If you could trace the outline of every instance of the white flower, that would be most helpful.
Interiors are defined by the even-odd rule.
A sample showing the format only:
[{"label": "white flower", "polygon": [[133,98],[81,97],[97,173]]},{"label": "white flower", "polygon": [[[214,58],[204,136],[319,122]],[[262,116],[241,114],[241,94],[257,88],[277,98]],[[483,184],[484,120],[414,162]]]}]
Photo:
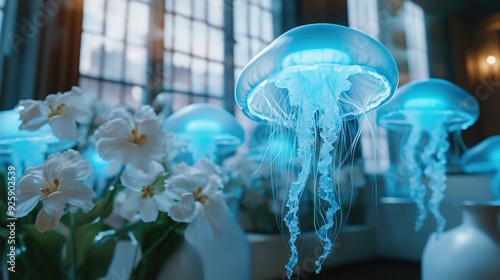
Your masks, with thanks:
[{"label": "white flower", "polygon": [[92,199],[95,195],[92,189],[80,182],[90,176],[92,172],[92,168],[90,163],[83,161],[80,154],[77,151],[69,150],[63,153],[59,153],[49,156],[43,165],[27,169],[26,174],[20,181],[16,190],[18,199],[17,203],[15,217],[21,217],[26,216],[29,212],[33,210],[39,201],[43,201],[43,207],[38,214],[36,220],[35,225],[40,232],[44,232],[53,229],[57,224],[64,212],[65,208],[75,213],[79,208],[86,212],[90,211],[94,206]]},{"label": "white flower", "polygon": [[132,168],[124,172],[121,176],[121,182],[126,188],[125,193],[125,197],[120,210],[121,216],[129,220],[136,214],[139,213],[143,222],[151,222],[157,219],[159,211],[167,212],[169,206],[168,201],[164,194],[161,190],[163,183],[161,179],[165,172],[164,168],[160,163],[153,161],[150,165],[147,173],[139,169]]},{"label": "white flower", "polygon": [[94,135],[97,150],[102,159],[107,160],[116,160],[121,162],[146,171],[146,169],[154,159],[160,159],[166,155],[165,140],[165,136],[161,128],[158,118],[150,106],[143,106],[133,115],[123,108],[115,109],[111,112],[107,122],[100,126]]},{"label": "white flower", "polygon": [[45,101],[38,101],[29,99],[20,101],[19,106],[25,107],[20,113],[20,118],[22,122],[19,128],[21,130],[35,131],[39,129],[43,126],[48,123],[51,127],[55,136],[61,140],[67,139],[71,141],[77,140],[80,134],[77,128],[77,122],[82,123],[88,119],[88,112],[83,105],[85,102],[84,96],[79,87],[73,87],[70,91],[63,93],[51,94],[47,96]]},{"label": "white flower", "polygon": [[228,210],[222,190],[223,186],[221,178],[218,174],[220,171],[219,167],[207,159],[204,158],[191,168],[184,163],[173,167],[174,175],[165,181],[165,193],[172,205],[169,209],[168,214],[174,221],[190,223],[185,232],[185,238],[189,241],[193,242],[197,240],[210,239],[213,235],[221,232],[222,228],[222,217],[226,216]]}]

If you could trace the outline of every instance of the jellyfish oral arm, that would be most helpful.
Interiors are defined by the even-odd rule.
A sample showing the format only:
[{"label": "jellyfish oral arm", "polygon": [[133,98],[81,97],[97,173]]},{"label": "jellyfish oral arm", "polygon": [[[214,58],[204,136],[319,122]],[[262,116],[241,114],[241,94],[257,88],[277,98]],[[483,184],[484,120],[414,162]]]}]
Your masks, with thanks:
[{"label": "jellyfish oral arm", "polygon": [[423,130],[419,126],[415,126],[411,128],[410,133],[404,146],[403,145],[402,161],[405,165],[408,170],[410,176],[409,181],[410,194],[412,198],[415,202],[417,206],[417,218],[415,224],[415,230],[419,230],[422,226],[427,214],[427,213],[424,201],[426,194],[426,187],[422,184],[422,180],[423,174],[419,164],[416,159],[418,145],[422,137]]},{"label": "jellyfish oral arm", "polygon": [[311,114],[314,110],[310,103],[304,102],[298,116],[296,127],[298,142],[298,149],[297,151],[298,157],[301,161],[301,169],[295,182],[293,182],[289,190],[288,197],[286,201],[286,206],[288,210],[284,218],[287,227],[290,235],[289,244],[291,255],[288,262],[285,266],[287,270],[287,276],[290,280],[294,268],[298,261],[298,251],[295,242],[300,232],[300,227],[298,219],[298,213],[300,200],[310,173],[313,154],[313,145],[315,140],[313,128],[314,120],[314,113]]},{"label": "jellyfish oral arm", "polygon": [[331,177],[329,174],[332,169],[332,161],[333,159],[330,153],[334,150],[333,144],[337,141],[339,132],[341,131],[342,121],[339,111],[339,107],[334,101],[333,104],[326,104],[330,108],[324,108],[325,104],[323,103],[321,110],[322,114],[320,115],[318,125],[321,130],[320,135],[322,141],[320,151],[320,156],[318,166],[318,172],[320,175],[318,193],[320,198],[328,204],[328,208],[325,217],[325,224],[317,230],[317,235],[323,245],[324,250],[322,255],[316,260],[316,273],[320,272],[322,264],[329,254],[333,244],[328,235],[330,229],[332,229],[334,225],[334,217],[336,212],[340,209],[339,200],[336,194]]},{"label": "jellyfish oral arm", "polygon": [[444,230],[446,221],[440,212],[440,204],[444,197],[444,192],[446,189],[446,162],[447,164],[446,154],[449,148],[449,144],[447,140],[447,136],[448,134],[446,128],[443,124],[439,124],[432,130],[428,131],[429,135],[429,140],[422,154],[422,161],[425,167],[424,174],[430,179],[429,187],[432,192],[432,195],[428,203],[428,209],[433,214],[436,219],[437,227],[437,236]]}]

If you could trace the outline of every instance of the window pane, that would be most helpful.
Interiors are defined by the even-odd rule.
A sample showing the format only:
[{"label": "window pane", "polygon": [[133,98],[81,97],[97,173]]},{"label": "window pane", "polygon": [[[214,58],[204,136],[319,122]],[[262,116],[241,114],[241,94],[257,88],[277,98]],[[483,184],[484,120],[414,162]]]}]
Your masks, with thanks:
[{"label": "window pane", "polygon": [[[175,3],[175,9],[176,13],[190,17],[191,15],[192,8],[191,5],[191,0],[176,0]],[[201,0],[197,0],[199,1]]]},{"label": "window pane", "polygon": [[208,65],[208,93],[212,96],[223,96],[223,84],[224,80],[223,75],[224,69],[223,64],[219,63],[210,62]]},{"label": "window pane", "polygon": [[237,34],[247,34],[248,32],[248,6],[246,2],[241,1],[241,4],[235,6],[234,11],[235,15],[234,16],[235,21],[234,24],[234,32]]},{"label": "window pane", "polygon": [[214,28],[210,28],[209,31],[209,55],[208,57],[215,60],[222,61],[223,61],[224,54],[223,56],[224,49],[223,40],[223,34],[222,30]]},{"label": "window pane", "polygon": [[207,55],[207,37],[208,29],[206,24],[201,22],[195,21],[193,23],[193,55],[196,55],[202,57],[206,57]]},{"label": "window pane", "polygon": [[260,1],[263,8],[265,9],[272,10],[272,0],[262,0]]},{"label": "window pane", "polygon": [[221,107],[223,107],[223,104],[221,99],[215,98],[209,98],[208,101],[208,103]]},{"label": "window pane", "polygon": [[248,38],[244,36],[239,36],[237,37],[236,38],[236,42],[234,50],[234,62],[236,66],[245,66],[247,62],[248,63],[250,59],[249,54],[250,53],[249,46],[250,44]]},{"label": "window pane", "polygon": [[179,93],[174,93],[173,96],[172,108],[173,112],[177,111],[182,108],[188,105],[189,103],[189,96],[185,94]]},{"label": "window pane", "polygon": [[172,63],[172,53],[170,52],[164,52],[164,58],[163,56],[164,61],[163,86],[166,89],[172,89],[173,73],[174,69]]},{"label": "window pane", "polygon": [[106,36],[111,38],[120,39],[124,39],[125,30],[126,0],[115,0],[113,1],[108,1],[107,13],[106,18]]},{"label": "window pane", "polygon": [[120,99],[123,86],[117,83],[103,82],[103,85],[101,99],[103,102],[105,104],[112,107],[115,107],[121,104],[121,99]]},{"label": "window pane", "polygon": [[126,71],[125,80],[132,83],[143,85],[145,84],[146,73],[147,63],[147,51],[145,47],[127,46],[126,56],[127,60],[126,67]]},{"label": "window pane", "polygon": [[206,98],[202,96],[194,96],[193,94],[192,99],[191,103],[193,104],[200,103],[206,103]]},{"label": "window pane", "polygon": [[104,16],[104,0],[88,0],[84,2],[84,10],[83,25],[83,29],[87,31],[91,31],[99,33],[102,33],[103,22]]},{"label": "window pane", "polygon": [[164,31],[164,47],[167,49],[173,49],[174,27],[174,20],[173,22],[174,17],[172,14],[168,13],[165,14]]},{"label": "window pane", "polygon": [[140,44],[142,45],[147,44],[147,38],[149,27],[149,6],[144,3],[133,1],[130,2],[128,19],[127,42],[135,44]]},{"label": "window pane", "polygon": [[100,64],[101,66],[101,58],[103,39],[101,36],[96,35],[87,33],[83,33],[82,37],[82,41],[80,59],[80,73],[87,75],[93,76],[97,77],[101,75]]},{"label": "window pane", "polygon": [[[193,14],[194,18],[204,21],[206,17],[206,0],[194,0],[195,2],[193,9]],[[209,2],[211,1],[209,0],[208,0]]]},{"label": "window pane", "polygon": [[86,94],[92,97],[90,98],[96,100],[98,99],[99,89],[99,81],[92,79],[81,77],[79,80],[79,86],[85,94]]},{"label": "window pane", "polygon": [[129,107],[134,109],[138,109],[141,105],[142,104],[145,93],[143,88],[139,86],[127,86],[125,89],[124,103]]},{"label": "window pane", "polygon": [[165,0],[165,10],[171,12],[175,11],[174,10],[174,0]]},{"label": "window pane", "polygon": [[190,85],[189,78],[190,80],[190,56],[184,54],[178,53],[173,53],[174,75],[174,80],[173,85],[174,89],[181,91],[189,91]]},{"label": "window pane", "polygon": [[254,37],[258,38],[260,34],[260,28],[259,28],[261,24],[260,14],[260,10],[258,6],[254,5],[250,5],[250,15],[249,22],[253,23],[251,24],[250,25],[250,34],[253,38]]},{"label": "window pane", "polygon": [[273,20],[272,13],[268,11],[263,11],[262,14],[262,38],[266,41],[272,41],[274,36],[273,32]]},{"label": "window pane", "polygon": [[223,25],[223,18],[224,4],[224,0],[209,0],[210,4],[208,8],[208,23],[215,26],[220,27],[224,26]]},{"label": "window pane", "polygon": [[197,58],[193,58],[191,70],[191,89],[193,92],[202,94],[206,92],[206,78],[207,64],[206,60]]},{"label": "window pane", "polygon": [[185,52],[189,52],[191,45],[191,35],[189,31],[190,29],[190,23],[189,19],[180,16],[176,16],[174,22],[175,20],[174,27],[175,29],[174,46],[176,50],[181,50]]},{"label": "window pane", "polygon": [[5,0],[0,0],[0,9],[2,6],[3,8],[5,4]]},{"label": "window pane", "polygon": [[123,43],[115,41],[110,39],[106,39],[105,44],[105,57],[103,73],[103,77],[107,79],[116,80],[122,80],[123,58],[123,52],[124,48]]}]

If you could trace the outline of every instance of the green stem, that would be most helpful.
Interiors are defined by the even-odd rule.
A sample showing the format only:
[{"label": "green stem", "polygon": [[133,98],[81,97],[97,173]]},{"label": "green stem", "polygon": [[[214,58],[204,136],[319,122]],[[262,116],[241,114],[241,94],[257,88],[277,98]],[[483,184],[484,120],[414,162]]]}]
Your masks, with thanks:
[{"label": "green stem", "polygon": [[72,269],[73,275],[73,279],[77,280],[77,272],[76,265],[77,267],[76,258],[76,252],[75,233],[75,222],[74,215],[71,213],[69,213],[70,219],[70,233],[71,251],[70,258],[71,256]]},{"label": "green stem", "polygon": [[181,224],[177,222],[169,228],[161,237],[161,238],[156,241],[144,254],[141,258],[141,262],[150,254],[154,251],[154,249],[162,243],[175,228]]},{"label": "green stem", "polygon": [[110,185],[111,191],[111,199],[110,199],[107,201],[106,202],[104,210],[108,208],[110,203],[113,203],[116,191],[118,189],[116,185],[118,182],[118,181],[126,166],[124,165],[121,166],[120,170],[113,180]]}]

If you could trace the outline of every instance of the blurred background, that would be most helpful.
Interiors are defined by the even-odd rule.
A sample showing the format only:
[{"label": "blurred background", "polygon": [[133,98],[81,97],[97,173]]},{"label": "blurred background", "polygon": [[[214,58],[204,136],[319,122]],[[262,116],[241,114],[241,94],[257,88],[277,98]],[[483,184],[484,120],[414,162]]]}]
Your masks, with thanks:
[{"label": "blurred background", "polygon": [[[480,119],[460,136],[453,135],[451,151],[458,158],[466,147],[471,147],[490,136],[500,134],[500,2],[496,0],[412,0],[94,0],[26,0],[16,1],[0,0],[0,110],[13,109],[20,99],[43,99],[48,94],[67,91],[74,85],[79,85],[85,92],[108,108],[124,105],[133,108],[152,103],[159,94],[163,93],[169,114],[193,103],[210,103],[222,107],[232,114],[244,128],[248,140],[258,124],[243,116],[234,99],[234,84],[244,66],[260,51],[281,34],[299,25],[323,22],[344,25],[361,31],[378,40],[389,49],[398,64],[401,85],[412,81],[434,77],[449,80],[465,89],[478,100],[480,107]],[[383,193],[370,189],[364,192],[368,203],[362,202],[362,210],[353,209],[354,224],[373,224],[376,243],[369,245],[374,256],[412,262],[399,265],[418,272],[418,263],[423,246],[434,226],[433,221],[420,233],[413,233],[414,205],[382,203],[377,211],[373,211],[375,198]],[[400,137],[377,127],[379,152],[374,150],[373,137],[369,129],[364,129],[356,156],[362,167],[362,173],[382,186],[384,181],[377,175],[387,172],[396,156]],[[381,269],[392,266],[377,259],[375,263],[369,263],[366,269]],[[407,232],[396,237],[390,230],[397,227],[407,227]],[[457,225],[460,215],[450,218],[449,226]],[[400,214],[388,219],[389,212]],[[479,184],[477,178],[466,184]],[[408,244],[408,238],[415,238],[413,244]]]}]

